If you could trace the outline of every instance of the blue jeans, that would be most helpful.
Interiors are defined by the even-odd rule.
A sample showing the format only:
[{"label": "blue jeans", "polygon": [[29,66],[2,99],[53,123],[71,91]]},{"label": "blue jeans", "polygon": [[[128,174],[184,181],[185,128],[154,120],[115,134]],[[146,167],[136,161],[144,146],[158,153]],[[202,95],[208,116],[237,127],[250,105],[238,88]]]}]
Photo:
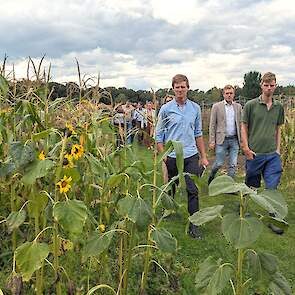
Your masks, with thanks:
[{"label": "blue jeans", "polygon": [[216,156],[215,163],[213,164],[211,172],[210,177],[214,178],[217,172],[224,164],[226,155],[228,154],[229,158],[228,169],[228,174],[229,176],[234,177],[236,172],[237,162],[238,159],[239,145],[237,137],[232,137],[230,138],[225,138],[225,139],[223,143],[219,145],[217,143],[215,150]]},{"label": "blue jeans", "polygon": [[265,189],[276,189],[280,181],[281,176],[282,172],[282,165],[279,153],[275,153],[260,155],[256,155],[253,160],[246,160],[246,176],[245,181],[246,185],[258,188],[261,183],[261,177],[263,177],[265,184]]}]

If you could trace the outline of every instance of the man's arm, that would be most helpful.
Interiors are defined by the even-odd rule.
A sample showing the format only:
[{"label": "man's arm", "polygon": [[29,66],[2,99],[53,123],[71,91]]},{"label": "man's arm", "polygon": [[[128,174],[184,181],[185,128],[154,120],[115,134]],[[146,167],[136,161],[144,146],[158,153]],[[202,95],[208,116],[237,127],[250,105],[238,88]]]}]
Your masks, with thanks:
[{"label": "man's arm", "polygon": [[250,149],[248,145],[248,124],[247,124],[244,122],[242,122],[241,125],[241,147],[247,159],[250,160],[254,159],[255,154],[256,153],[251,150]]},{"label": "man's arm", "polygon": [[203,136],[198,136],[200,137],[196,137],[196,143],[198,150],[200,154],[201,163],[202,165],[207,167],[209,163],[207,159],[207,157],[205,149],[205,145],[204,143]]},{"label": "man's arm", "polygon": [[280,154],[280,150],[281,138],[281,125],[278,125],[276,131],[276,151],[279,155]]},{"label": "man's arm", "polygon": [[217,113],[216,109],[216,105],[214,104],[211,110],[210,118],[209,129],[209,149],[214,149],[215,147],[216,129]]}]

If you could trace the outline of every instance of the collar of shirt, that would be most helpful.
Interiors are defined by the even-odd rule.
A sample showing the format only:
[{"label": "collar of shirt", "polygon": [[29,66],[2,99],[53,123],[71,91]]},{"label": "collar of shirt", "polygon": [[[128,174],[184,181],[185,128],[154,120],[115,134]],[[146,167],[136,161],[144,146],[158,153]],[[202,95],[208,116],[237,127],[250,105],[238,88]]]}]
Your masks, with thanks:
[{"label": "collar of shirt", "polygon": [[233,101],[231,104],[229,103],[224,99],[224,101],[223,99],[224,105],[228,106],[232,106],[233,105]]},{"label": "collar of shirt", "polygon": [[[263,100],[261,94],[258,98],[258,102],[261,104],[265,104],[266,106],[266,102]],[[272,98],[272,105],[275,106],[279,104],[280,103],[276,100]]]},{"label": "collar of shirt", "polygon": [[187,98],[186,98],[183,104],[179,104],[176,100],[175,98],[175,102],[177,106],[180,110],[183,110],[186,105],[187,105],[187,100],[188,102]]}]

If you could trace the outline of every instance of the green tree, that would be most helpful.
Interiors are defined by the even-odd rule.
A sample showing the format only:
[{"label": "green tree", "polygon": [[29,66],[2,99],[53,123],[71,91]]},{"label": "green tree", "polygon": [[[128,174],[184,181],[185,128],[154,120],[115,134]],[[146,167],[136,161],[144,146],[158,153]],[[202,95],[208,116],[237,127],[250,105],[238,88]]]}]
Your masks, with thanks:
[{"label": "green tree", "polygon": [[261,94],[261,89],[260,85],[261,79],[261,73],[260,73],[256,71],[250,71],[244,75],[244,80],[242,92],[242,95],[250,99],[257,97]]}]

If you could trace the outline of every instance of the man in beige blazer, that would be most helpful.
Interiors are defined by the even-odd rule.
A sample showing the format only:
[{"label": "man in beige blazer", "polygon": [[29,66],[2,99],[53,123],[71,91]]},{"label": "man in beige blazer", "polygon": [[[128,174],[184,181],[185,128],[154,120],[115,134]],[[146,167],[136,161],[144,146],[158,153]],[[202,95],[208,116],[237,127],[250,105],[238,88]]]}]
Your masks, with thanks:
[{"label": "man in beige blazer", "polygon": [[235,177],[239,148],[241,140],[241,122],[242,106],[238,103],[234,102],[235,91],[233,86],[229,85],[226,85],[223,90],[223,100],[213,105],[211,112],[209,130],[209,149],[215,150],[216,158],[209,176],[208,183],[209,185],[211,183],[220,167],[224,165],[226,155],[229,155],[228,172],[228,176]]}]

